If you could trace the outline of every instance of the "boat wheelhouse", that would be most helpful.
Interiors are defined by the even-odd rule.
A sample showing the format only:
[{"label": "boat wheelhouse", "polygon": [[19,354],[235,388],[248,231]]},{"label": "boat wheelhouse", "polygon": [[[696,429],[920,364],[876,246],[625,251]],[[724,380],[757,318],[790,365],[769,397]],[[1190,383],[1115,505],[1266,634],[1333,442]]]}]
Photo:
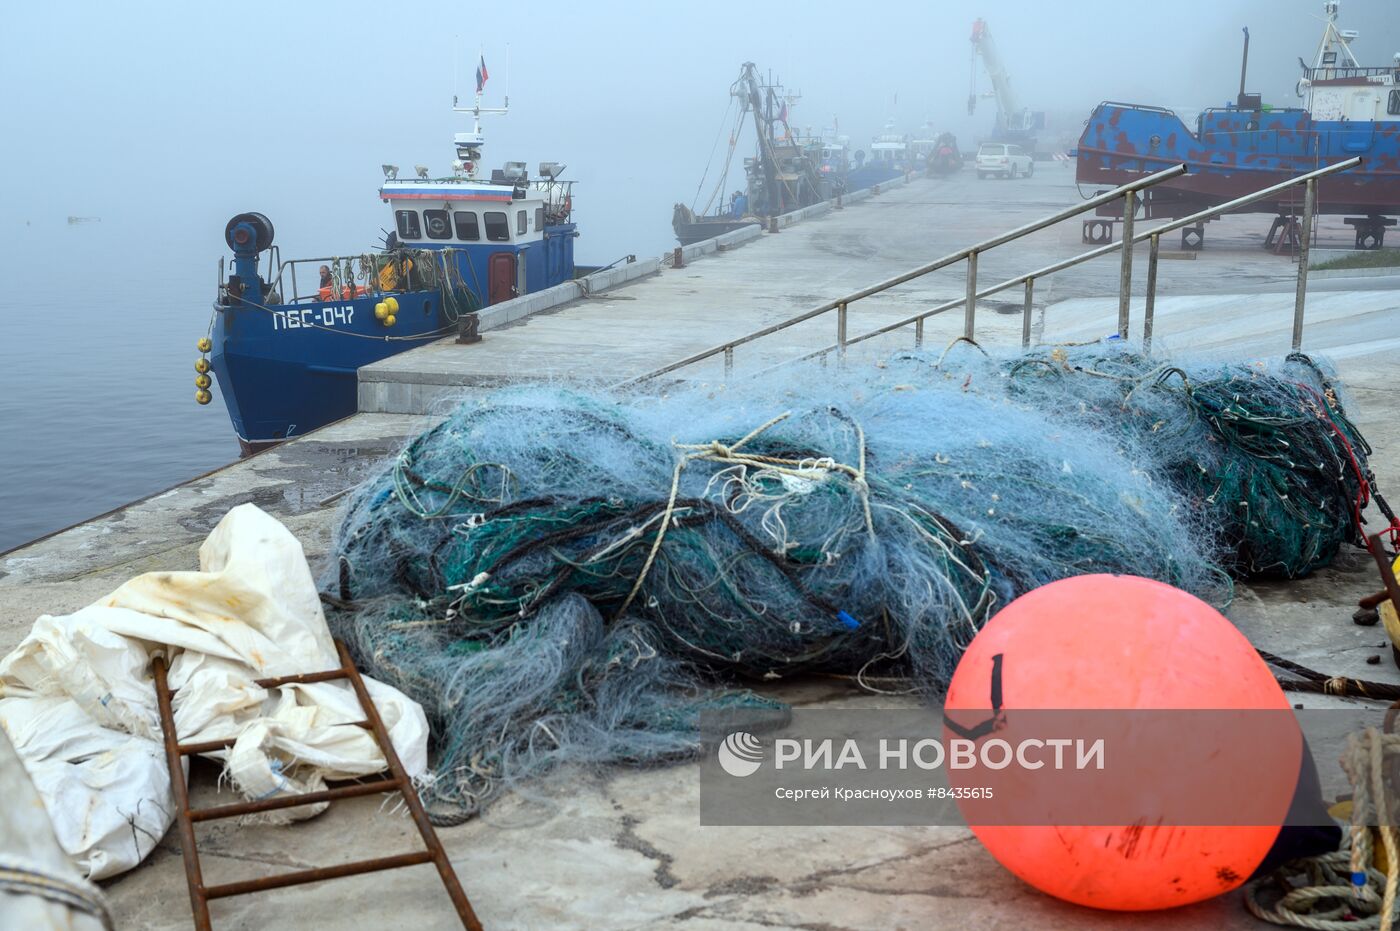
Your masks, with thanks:
[{"label": "boat wheelhouse", "polygon": [[575,226],[571,221],[571,182],[556,179],[564,167],[551,162],[539,165],[543,180],[529,181],[524,163],[507,163],[506,168],[494,170],[490,183],[462,178],[387,180],[379,191],[382,201],[390,206],[394,222],[394,244],[400,247],[425,250],[452,250],[458,270],[470,290],[486,305],[545,288],[572,277]]},{"label": "boat wheelhouse", "polygon": [[849,190],[858,190],[890,181],[903,175],[910,167],[909,138],[896,132],[893,120],[886,122],[883,132],[873,137],[868,156],[859,150],[848,174],[847,185]]}]

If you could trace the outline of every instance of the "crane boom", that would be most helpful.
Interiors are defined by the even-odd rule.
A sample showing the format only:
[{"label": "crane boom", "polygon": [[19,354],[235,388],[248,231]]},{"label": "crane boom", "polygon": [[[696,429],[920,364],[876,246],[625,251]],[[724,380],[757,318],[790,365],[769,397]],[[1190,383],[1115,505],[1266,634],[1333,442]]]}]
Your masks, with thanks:
[{"label": "crane boom", "polygon": [[[1032,130],[1032,117],[1029,111],[1019,106],[1012,89],[1009,75],[997,52],[989,27],[983,19],[979,18],[974,22],[971,37],[974,55],[980,53],[997,101],[996,136],[1023,134]],[[975,91],[969,96],[969,114],[975,109],[976,96]]]}]

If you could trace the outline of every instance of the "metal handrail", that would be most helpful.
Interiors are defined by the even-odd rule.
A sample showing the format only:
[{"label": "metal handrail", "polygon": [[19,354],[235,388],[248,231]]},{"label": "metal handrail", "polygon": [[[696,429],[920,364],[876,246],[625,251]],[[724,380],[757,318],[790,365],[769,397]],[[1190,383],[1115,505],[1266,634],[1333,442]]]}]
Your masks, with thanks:
[{"label": "metal handrail", "polygon": [[[1298,283],[1296,288],[1292,348],[1300,350],[1312,219],[1315,207],[1317,178],[1359,166],[1362,160],[1359,156],[1305,174],[1139,233],[1126,228],[1120,241],[1101,246],[999,283],[976,293],[975,298],[980,299],[1018,285],[1026,285],[1026,298],[1023,308],[1022,346],[1028,347],[1032,289],[1035,280],[1123,248],[1125,243],[1150,242],[1144,326],[1144,344],[1150,348],[1152,331],[1159,243],[1161,235],[1198,223],[1301,184],[1306,185],[1303,217],[1300,230]],[[959,298],[844,341],[845,347],[880,336],[964,304],[966,299]],[[823,356],[842,349],[841,345],[833,344],[788,361],[795,362]],[[1118,335],[1126,340],[1129,320],[1120,313]],[[1127,296],[1129,283],[1120,278],[1120,303]]]},{"label": "metal handrail", "polygon": [[[972,320],[972,305],[976,298],[976,258],[979,253],[1020,238],[1123,197],[1125,201],[1124,219],[1125,231],[1130,230],[1135,206],[1134,194],[1138,191],[1186,173],[1186,165],[1179,164],[1085,200],[1076,205],[960,250],[787,319],[714,346],[663,367],[626,380],[614,386],[620,388],[651,379],[722,354],[725,358],[726,374],[732,371],[734,349],[835,310],[838,315],[838,343],[843,346],[849,342],[845,337],[848,305],[852,303],[964,260],[969,262],[967,297],[969,328]],[[917,320],[916,344],[922,343],[922,319]]]}]

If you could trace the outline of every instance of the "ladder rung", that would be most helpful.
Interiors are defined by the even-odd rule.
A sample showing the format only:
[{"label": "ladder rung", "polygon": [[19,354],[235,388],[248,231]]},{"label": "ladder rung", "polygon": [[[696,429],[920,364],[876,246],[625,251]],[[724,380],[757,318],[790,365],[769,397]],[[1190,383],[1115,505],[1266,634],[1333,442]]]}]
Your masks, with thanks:
[{"label": "ladder rung", "polygon": [[[178,745],[177,750],[182,755],[196,755],[230,748],[238,738],[231,737],[194,743]],[[350,725],[372,730],[372,724],[367,720],[352,722],[346,722]]]},{"label": "ladder rung", "polygon": [[[343,668],[313,673],[297,674],[255,680],[255,685],[264,688],[272,688],[288,684],[308,684],[349,678]],[[168,693],[173,696],[180,689],[167,686]]]},{"label": "ladder rung", "polygon": [[342,668],[313,673],[297,674],[256,680],[257,685],[264,688],[274,688],[281,685],[290,684],[306,684],[347,678],[346,672]]},{"label": "ladder rung", "polygon": [[354,875],[432,862],[433,854],[427,850],[400,855],[359,861],[328,867],[316,868],[212,886],[205,889],[204,894],[207,899],[216,899]]},{"label": "ladder rung", "polygon": [[200,822],[301,806],[321,802],[399,790],[401,787],[397,779],[392,778],[373,782],[344,785],[308,793],[235,803],[200,809],[189,809],[188,816],[192,822]]}]

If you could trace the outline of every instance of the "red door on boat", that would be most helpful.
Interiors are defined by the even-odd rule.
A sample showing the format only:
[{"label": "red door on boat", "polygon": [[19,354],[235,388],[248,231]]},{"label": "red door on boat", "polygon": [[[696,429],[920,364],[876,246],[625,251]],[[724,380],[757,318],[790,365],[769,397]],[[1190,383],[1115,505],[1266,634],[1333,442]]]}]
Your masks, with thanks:
[{"label": "red door on boat", "polygon": [[516,258],[513,253],[499,252],[491,255],[489,262],[489,285],[488,304],[494,304],[511,299],[516,296]]}]

